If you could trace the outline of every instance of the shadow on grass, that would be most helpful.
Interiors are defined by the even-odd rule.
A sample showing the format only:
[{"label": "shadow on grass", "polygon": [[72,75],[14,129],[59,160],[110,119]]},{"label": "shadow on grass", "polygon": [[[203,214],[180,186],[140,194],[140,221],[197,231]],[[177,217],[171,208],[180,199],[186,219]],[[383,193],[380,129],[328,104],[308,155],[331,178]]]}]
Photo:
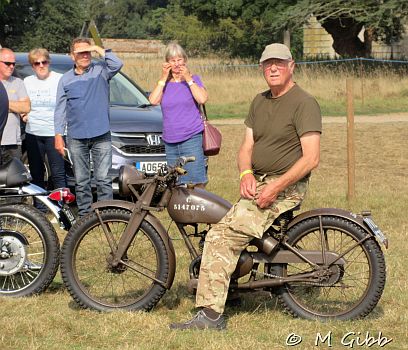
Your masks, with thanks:
[{"label": "shadow on grass", "polygon": [[240,303],[229,303],[227,302],[225,310],[225,315],[231,316],[235,314],[244,313],[256,314],[261,313],[265,311],[273,311],[284,312],[284,310],[279,303],[277,297],[272,293],[267,292],[263,291],[255,291],[253,292],[240,293]]},{"label": "shadow on grass", "polygon": [[170,290],[166,292],[162,299],[160,303],[156,306],[157,308],[164,307],[170,310],[177,308],[180,305],[181,299],[186,298],[192,299],[194,302],[195,298],[195,295],[191,295],[188,291],[187,288],[186,283],[175,283]]},{"label": "shadow on grass", "polygon": [[48,289],[44,292],[47,293],[54,294],[62,291],[65,290],[65,287],[63,283],[61,282],[54,281],[46,288]]},{"label": "shadow on grass", "polygon": [[[253,292],[240,293],[240,302],[227,302],[225,312],[228,315],[236,314],[241,312],[250,313],[261,313],[265,310],[269,310],[284,311],[282,307],[279,304],[275,295],[268,292],[261,292],[257,291]],[[165,307],[170,310],[176,309],[181,303],[182,299],[187,298],[195,302],[195,295],[190,294],[187,289],[186,284],[182,283],[176,283],[164,296],[161,301],[156,307],[157,308]]]}]

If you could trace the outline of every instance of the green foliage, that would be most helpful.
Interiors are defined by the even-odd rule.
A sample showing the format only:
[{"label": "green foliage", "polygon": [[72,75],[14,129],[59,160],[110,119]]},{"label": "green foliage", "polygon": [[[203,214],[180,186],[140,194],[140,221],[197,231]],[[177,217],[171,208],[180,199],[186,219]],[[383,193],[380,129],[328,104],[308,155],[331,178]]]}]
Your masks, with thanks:
[{"label": "green foliage", "polygon": [[4,47],[8,47],[14,50],[19,49],[23,39],[24,34],[29,31],[35,26],[35,22],[38,17],[40,11],[42,0],[11,1],[7,4],[2,0],[2,5],[4,6],[2,15],[0,17],[0,44]]},{"label": "green foliage", "polygon": [[372,32],[372,39],[383,41],[388,44],[399,40],[404,32],[404,25],[408,18],[408,3],[404,0],[355,0],[347,1],[343,0],[321,1],[300,0],[295,1],[293,5],[286,8],[281,14],[281,20],[274,24],[274,28],[278,29],[287,26],[294,28],[302,27],[306,22],[311,14],[317,17],[321,23],[335,19],[352,19],[357,23],[359,23],[367,29]]},{"label": "green foliage", "polygon": [[5,5],[9,3],[9,0],[0,0],[0,11],[2,11]]},{"label": "green foliage", "polygon": [[94,0],[90,0],[90,16],[95,20],[96,24],[99,29],[101,36],[105,37],[120,38],[146,38],[145,24],[143,18],[147,13],[149,8],[145,0],[118,0],[114,1]]},{"label": "green foliage", "polygon": [[[256,60],[265,46],[272,42],[282,42],[284,31],[291,31],[291,48],[296,58],[300,59],[302,52],[302,27],[313,13],[322,24],[327,26],[335,41],[339,53],[347,55],[361,54],[370,51],[370,40],[380,40],[389,43],[395,42],[401,38],[408,15],[408,2],[404,0],[335,0],[329,1],[317,0],[177,0],[73,0],[68,2],[60,0],[34,0],[16,1],[0,0],[0,41],[2,45],[20,49],[42,44],[55,50],[66,50],[68,39],[78,35],[84,20],[94,20],[102,37],[120,38],[161,39],[165,41],[178,40],[190,53],[203,55],[209,53],[219,54],[225,57],[237,57]],[[368,34],[364,43],[357,39],[357,31],[364,26]],[[348,40],[338,44],[334,35],[347,36]],[[347,46],[357,45],[361,51],[350,51]]]},{"label": "green foliage", "polygon": [[211,33],[210,29],[202,24],[195,15],[185,16],[176,6],[173,10],[164,14],[163,18],[162,33],[162,37],[164,41],[168,42],[176,39],[187,51],[190,55],[194,55],[198,53],[207,53],[211,51]]},{"label": "green foliage", "polygon": [[71,0],[67,2],[64,0],[45,0],[42,5],[40,13],[36,22],[35,29],[27,32],[23,35],[22,42],[19,47],[20,50],[25,51],[32,49],[34,47],[44,47],[53,52],[69,52],[69,48],[71,40],[80,34],[80,29],[84,20],[84,14],[80,10],[81,0]]}]

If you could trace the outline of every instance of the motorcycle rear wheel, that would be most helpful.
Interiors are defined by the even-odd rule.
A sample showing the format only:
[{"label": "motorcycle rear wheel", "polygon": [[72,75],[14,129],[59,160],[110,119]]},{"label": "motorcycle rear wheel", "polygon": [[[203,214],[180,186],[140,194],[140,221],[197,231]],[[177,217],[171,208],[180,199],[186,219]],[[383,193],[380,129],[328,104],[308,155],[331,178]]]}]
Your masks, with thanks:
[{"label": "motorcycle rear wheel", "polygon": [[[20,250],[10,251],[10,257],[6,259],[0,259],[3,268],[0,274],[0,295],[5,296],[22,297],[41,293],[48,287],[53,280],[57,272],[59,264],[59,241],[54,228],[44,215],[38,210],[28,205],[21,204],[0,206],[0,235],[8,245],[11,238],[16,242],[12,235],[15,231],[16,237],[23,236],[27,240],[28,244],[22,239],[18,239]],[[24,260],[20,268],[11,261],[19,256]],[[12,272],[13,266],[16,272],[8,274],[4,267],[10,267],[10,272]],[[10,245],[10,247],[16,247],[16,245]]]},{"label": "motorcycle rear wheel", "polygon": [[[323,240],[321,235],[319,217],[311,218],[299,223],[288,231],[289,241],[293,246],[302,249],[322,251],[323,242],[327,250],[343,255],[344,265],[334,264],[331,268],[333,273],[328,280],[322,283],[298,282],[290,282],[279,288],[277,292],[279,300],[285,309],[292,315],[308,319],[329,320],[345,320],[358,319],[366,316],[374,309],[381,297],[386,282],[386,270],[384,256],[376,240],[372,237],[358,245],[358,241],[362,240],[368,235],[361,227],[350,221],[339,217],[323,216],[322,221]],[[314,270],[309,264],[302,263],[284,265],[274,266],[276,272],[282,276],[290,276],[302,272],[306,273]]]},{"label": "motorcycle rear wheel", "polygon": [[[110,264],[111,250],[103,229],[96,214],[91,213],[80,220],[72,227],[64,241],[61,252],[61,272],[64,283],[74,300],[83,308],[88,308],[102,311],[127,310],[131,311],[138,310],[148,311],[154,307],[167,290],[163,285],[154,280],[166,281],[169,271],[169,264],[166,248],[158,232],[148,222],[144,220],[122,259],[128,266],[124,264],[114,267]],[[130,211],[115,209],[104,209],[99,212],[116,246],[129,221],[131,216]]]}]

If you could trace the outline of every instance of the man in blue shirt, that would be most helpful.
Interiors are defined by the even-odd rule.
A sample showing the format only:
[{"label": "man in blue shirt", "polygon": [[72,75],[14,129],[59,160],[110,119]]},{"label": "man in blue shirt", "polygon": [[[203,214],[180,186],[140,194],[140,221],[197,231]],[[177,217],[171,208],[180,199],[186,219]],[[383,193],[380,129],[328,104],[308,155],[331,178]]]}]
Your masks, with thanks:
[{"label": "man in blue shirt", "polygon": [[[76,184],[76,193],[79,216],[83,216],[90,211],[92,199],[90,159],[92,159],[93,167],[93,174],[96,181],[98,200],[112,199],[112,180],[107,174],[112,165],[112,157],[109,114],[109,81],[121,68],[123,64],[111,51],[91,44],[90,40],[86,38],[77,38],[72,41],[71,48],[71,57],[74,62],[74,67],[63,75],[58,86],[54,118],[55,130],[55,147],[60,154],[64,155],[65,143],[63,137],[66,131],[68,148],[72,159]],[[92,62],[91,52],[96,52],[104,59],[97,62]]]}]

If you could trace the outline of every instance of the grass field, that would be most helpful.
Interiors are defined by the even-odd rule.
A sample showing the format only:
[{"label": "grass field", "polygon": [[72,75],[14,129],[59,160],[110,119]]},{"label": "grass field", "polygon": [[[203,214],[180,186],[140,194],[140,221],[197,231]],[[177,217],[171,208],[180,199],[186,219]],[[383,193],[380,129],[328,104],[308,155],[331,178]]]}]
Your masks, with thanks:
[{"label": "grass field", "polygon": [[[369,71],[358,71],[352,74],[345,66],[337,69],[303,65],[295,69],[295,80],[303,88],[317,98],[322,110],[323,115],[337,116],[346,114],[346,78],[354,78],[354,100],[355,113],[368,115],[401,112],[408,110],[408,78],[406,73],[393,71],[389,69],[379,67]],[[191,72],[200,75],[209,93],[209,100],[207,104],[207,109],[210,118],[226,118],[231,117],[242,118],[247,115],[250,103],[256,94],[267,89],[266,84],[258,67],[253,65],[241,65],[237,62],[227,65],[217,59],[203,59],[193,58],[187,62]],[[122,70],[132,78],[147,91],[151,91],[160,77],[162,60],[149,58],[124,59],[124,66]]]},{"label": "grass field", "polygon": [[[226,310],[229,319],[228,330],[224,332],[206,331],[173,332],[168,329],[168,324],[191,316],[194,311],[194,300],[186,291],[188,253],[181,243],[173,225],[171,229],[178,260],[178,267],[174,284],[154,310],[149,313],[136,312],[99,313],[78,308],[62,285],[59,273],[49,289],[43,295],[22,299],[0,298],[1,350],[41,349],[199,349],[287,349],[286,340],[292,333],[302,337],[302,343],[291,348],[302,349],[330,348],[328,342],[315,346],[316,336],[331,334],[331,349],[356,348],[369,348],[364,341],[367,332],[376,339],[381,335],[393,340],[382,348],[389,349],[408,349],[408,300],[406,271],[408,264],[407,251],[408,225],[407,221],[408,203],[408,152],[407,148],[408,122],[378,124],[356,124],[356,199],[347,203],[346,124],[324,124],[321,164],[312,177],[308,196],[301,210],[319,207],[339,207],[357,211],[371,209],[376,222],[389,238],[390,246],[385,253],[387,268],[387,282],[383,296],[375,310],[365,319],[359,321],[322,323],[293,318],[285,314],[278,304],[276,298],[264,295],[244,295],[242,308]],[[238,195],[238,177],[235,160],[243,130],[242,125],[220,125],[224,138],[223,149],[219,156],[210,159],[209,171],[210,181],[208,189],[234,202]],[[381,345],[377,342],[369,347],[376,350]],[[341,339],[350,332],[355,332],[344,339],[342,345]],[[59,232],[62,241],[65,233]]]}]

